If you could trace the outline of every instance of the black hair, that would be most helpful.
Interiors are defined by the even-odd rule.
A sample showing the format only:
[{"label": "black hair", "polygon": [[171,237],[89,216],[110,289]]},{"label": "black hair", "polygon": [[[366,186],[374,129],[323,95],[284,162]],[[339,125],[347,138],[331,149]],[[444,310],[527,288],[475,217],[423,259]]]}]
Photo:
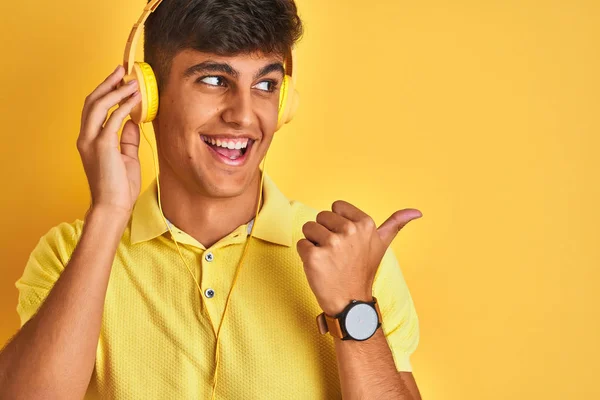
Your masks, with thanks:
[{"label": "black hair", "polygon": [[272,54],[285,55],[303,35],[303,26],[294,0],[164,0],[145,22],[144,43],[144,60],[152,66],[157,78],[159,89],[166,85],[173,57],[180,51],[188,48],[224,56],[232,56],[257,52]]}]

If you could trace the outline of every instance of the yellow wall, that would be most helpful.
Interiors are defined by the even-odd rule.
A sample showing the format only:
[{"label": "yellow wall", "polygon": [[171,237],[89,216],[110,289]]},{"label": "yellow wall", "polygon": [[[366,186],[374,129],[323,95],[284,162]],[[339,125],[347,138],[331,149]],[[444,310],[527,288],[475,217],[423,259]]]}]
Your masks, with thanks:
[{"label": "yellow wall", "polygon": [[[299,89],[303,98],[297,120],[278,134],[269,156],[268,170],[287,196],[323,209],[339,198],[355,203],[381,222],[397,208],[418,207],[425,217],[406,227],[393,244],[413,295],[421,323],[421,343],[412,360],[418,385],[426,399],[600,399],[596,375],[598,367],[600,253],[599,116],[600,96],[600,1],[568,1],[500,0],[492,1],[298,0],[307,33],[299,48]],[[0,163],[3,221],[0,239],[0,343],[4,343],[18,328],[15,282],[38,238],[56,223],[82,218],[89,201],[87,182],[75,147],[83,98],[119,63],[127,35],[144,2],[66,0],[59,2],[39,1],[34,5],[4,0],[0,17],[0,121],[2,140]],[[151,154],[145,142],[142,148],[144,185],[153,177]]]}]

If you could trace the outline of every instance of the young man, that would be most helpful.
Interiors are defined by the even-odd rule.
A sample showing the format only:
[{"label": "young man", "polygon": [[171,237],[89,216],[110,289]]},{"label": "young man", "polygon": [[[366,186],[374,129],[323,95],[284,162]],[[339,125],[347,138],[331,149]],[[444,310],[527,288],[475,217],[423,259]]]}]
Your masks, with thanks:
[{"label": "young man", "polygon": [[[0,355],[0,398],[78,399],[85,396],[120,399],[208,399],[336,399],[420,399],[408,359],[418,344],[418,318],[408,289],[389,245],[404,224],[421,216],[417,209],[396,211],[379,229],[368,215],[342,200],[334,203],[331,211],[319,212],[285,197],[267,175],[264,179],[263,198],[252,237],[247,238],[253,226],[262,172],[259,168],[276,130],[284,56],[303,33],[293,0],[165,0],[146,23],[145,57],[157,75],[161,105],[154,123],[160,167],[160,194],[155,181],[140,196],[139,129],[131,120],[125,123],[119,144],[118,131],[123,121],[140,100],[136,84],[120,86],[125,70],[120,66],[87,97],[83,108],[80,134],[77,143],[91,191],[92,203],[84,219],[57,225],[39,240],[17,284],[22,328]],[[331,334],[321,335],[314,320],[322,312],[329,317],[323,321]],[[158,197],[177,243],[176,248],[159,210]],[[240,271],[237,266],[247,240],[249,248]],[[220,141],[246,148],[223,150]],[[118,103],[120,107],[107,119],[108,110]],[[188,272],[177,251],[191,267]]]}]

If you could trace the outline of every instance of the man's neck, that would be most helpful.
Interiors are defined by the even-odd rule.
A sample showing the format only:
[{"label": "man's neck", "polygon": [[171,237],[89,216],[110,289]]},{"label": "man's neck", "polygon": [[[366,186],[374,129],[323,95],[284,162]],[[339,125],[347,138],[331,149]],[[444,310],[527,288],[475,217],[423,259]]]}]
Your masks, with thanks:
[{"label": "man's neck", "polygon": [[166,179],[161,175],[160,182],[162,210],[166,218],[178,228],[194,238],[206,248],[210,247],[240,226],[249,222],[254,218],[258,199],[258,191],[260,183],[260,173],[256,175],[246,191],[239,196],[228,198],[213,198],[197,193],[192,193],[177,179]]}]

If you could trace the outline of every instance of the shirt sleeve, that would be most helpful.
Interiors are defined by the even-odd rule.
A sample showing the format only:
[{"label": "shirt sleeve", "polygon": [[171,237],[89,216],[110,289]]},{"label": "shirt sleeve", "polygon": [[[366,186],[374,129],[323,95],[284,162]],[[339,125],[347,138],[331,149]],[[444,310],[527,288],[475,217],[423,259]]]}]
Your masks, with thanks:
[{"label": "shirt sleeve", "polygon": [[397,371],[403,371],[412,372],[410,357],[417,347],[419,340],[419,322],[415,307],[409,290],[405,281],[396,257],[391,247],[385,253],[374,280],[373,293],[377,299],[382,316],[382,328],[392,353]]},{"label": "shirt sleeve", "polygon": [[67,264],[79,238],[83,223],[80,219],[70,223],[63,222],[52,228],[41,237],[29,256],[22,275],[15,283],[18,293],[17,312],[20,318],[21,327],[33,317],[49,293]]}]

